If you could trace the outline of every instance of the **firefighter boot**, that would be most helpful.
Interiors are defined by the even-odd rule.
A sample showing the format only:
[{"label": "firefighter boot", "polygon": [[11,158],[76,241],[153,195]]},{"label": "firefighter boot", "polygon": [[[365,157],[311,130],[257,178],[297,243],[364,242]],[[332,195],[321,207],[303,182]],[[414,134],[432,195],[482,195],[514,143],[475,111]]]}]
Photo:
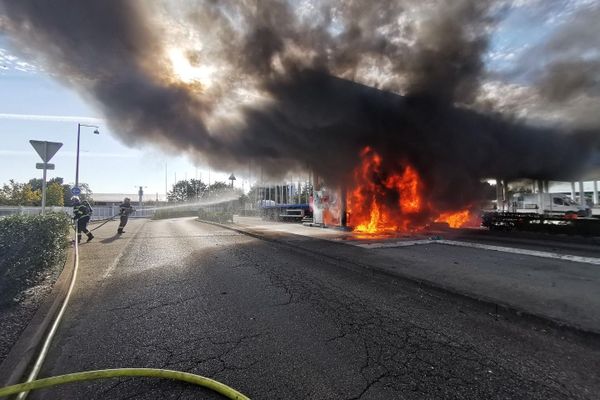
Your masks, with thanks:
[{"label": "firefighter boot", "polygon": [[77,237],[77,243],[79,244],[81,241],[81,236],[82,238],[81,234],[78,234]]},{"label": "firefighter boot", "polygon": [[119,227],[117,232],[118,234],[122,234],[123,232],[123,228]]},{"label": "firefighter boot", "polygon": [[94,237],[92,233],[90,232],[87,233],[88,240],[87,238],[87,242],[90,242]]}]

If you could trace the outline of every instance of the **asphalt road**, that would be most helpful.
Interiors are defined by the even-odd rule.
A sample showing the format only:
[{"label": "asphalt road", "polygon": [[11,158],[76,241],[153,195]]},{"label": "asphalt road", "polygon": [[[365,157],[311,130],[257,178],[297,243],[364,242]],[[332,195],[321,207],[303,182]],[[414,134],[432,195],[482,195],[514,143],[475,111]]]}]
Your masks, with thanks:
[{"label": "asphalt road", "polygon": [[[520,399],[597,398],[600,388],[600,345],[597,338],[566,333],[532,322],[498,318],[476,304],[391,277],[376,277],[349,269],[345,262],[322,254],[326,242],[303,237],[304,248],[311,239],[314,253],[271,241],[266,241],[188,219],[131,222],[124,236],[116,237],[110,224],[97,231],[97,240],[81,246],[81,276],[73,300],[41,375],[46,376],[91,369],[123,367],[150,367],[176,369],[201,374],[228,384],[255,399]],[[67,386],[36,393],[31,398],[142,399],[218,399],[214,394],[183,384],[145,379],[125,379]],[[347,245],[347,256],[359,260],[372,250]]]}]

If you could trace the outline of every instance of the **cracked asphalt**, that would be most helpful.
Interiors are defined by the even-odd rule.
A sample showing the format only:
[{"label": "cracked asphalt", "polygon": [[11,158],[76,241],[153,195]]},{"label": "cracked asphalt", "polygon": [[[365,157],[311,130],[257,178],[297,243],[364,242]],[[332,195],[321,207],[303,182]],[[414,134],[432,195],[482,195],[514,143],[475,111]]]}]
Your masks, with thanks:
[{"label": "cracked asphalt", "polygon": [[[523,320],[498,317],[475,303],[389,277],[379,277],[347,269],[343,261],[320,255],[321,240],[314,240],[314,254],[272,241],[265,241],[190,219],[156,221],[133,220],[122,237],[115,237],[110,224],[96,231],[98,240],[81,246],[81,272],[76,292],[40,376],[48,376],[83,370],[123,367],[151,367],[181,370],[207,376],[231,386],[254,399],[594,399],[600,394],[600,344],[595,336],[581,336]],[[70,385],[33,393],[29,398],[46,399],[217,399],[222,398],[203,389],[168,381],[144,379],[122,379]],[[369,250],[348,246],[348,256],[360,261]]]}]

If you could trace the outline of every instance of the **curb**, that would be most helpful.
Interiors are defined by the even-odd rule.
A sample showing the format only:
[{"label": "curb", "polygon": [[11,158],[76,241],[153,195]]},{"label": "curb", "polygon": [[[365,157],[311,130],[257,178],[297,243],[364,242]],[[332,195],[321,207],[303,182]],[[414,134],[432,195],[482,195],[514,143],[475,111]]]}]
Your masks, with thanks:
[{"label": "curb", "polygon": [[17,340],[4,360],[0,365],[0,387],[12,385],[20,383],[22,377],[26,375],[28,368],[37,354],[48,328],[62,304],[66,295],[73,272],[73,251],[68,248],[65,266],[54,284],[50,293],[47,297],[40,305],[32,318]]},{"label": "curb", "polygon": [[[342,268],[363,274],[367,273],[371,276],[375,276],[398,279],[411,284],[415,284],[422,288],[439,292],[465,300],[488,309],[489,313],[496,317],[506,314],[538,324],[547,325],[558,330],[590,338],[596,341],[600,338],[600,332],[579,326],[570,322],[554,318],[543,314],[533,313],[513,304],[505,303],[496,299],[458,290],[452,287],[433,281],[417,278],[375,266],[361,263],[344,257],[338,257],[309,249],[267,236],[253,230],[241,227],[217,223],[210,221],[197,219],[197,221],[209,224],[234,231],[257,239],[280,244],[297,251],[327,258],[339,262],[343,262]],[[333,245],[348,246],[343,243],[329,242]],[[319,238],[311,238],[315,240],[323,240]]]}]

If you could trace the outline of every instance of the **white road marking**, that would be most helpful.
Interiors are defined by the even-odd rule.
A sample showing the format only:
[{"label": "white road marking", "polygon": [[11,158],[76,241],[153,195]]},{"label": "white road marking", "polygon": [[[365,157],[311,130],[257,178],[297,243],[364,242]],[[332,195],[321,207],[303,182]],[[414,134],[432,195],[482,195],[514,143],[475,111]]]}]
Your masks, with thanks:
[{"label": "white road marking", "polygon": [[470,242],[466,242],[447,240],[437,240],[436,243],[455,246],[475,248],[501,252],[525,255],[546,258],[565,260],[574,262],[585,263],[596,265],[600,265],[600,258],[586,257],[550,252],[541,251],[517,248],[509,247],[488,245]]},{"label": "white road marking", "polygon": [[478,243],[439,239],[440,240],[425,239],[421,240],[411,240],[391,242],[367,243],[359,243],[345,242],[355,246],[369,249],[390,248],[406,247],[418,245],[437,244],[473,248],[494,251],[516,254],[545,258],[555,259],[596,265],[600,265],[600,258],[590,257],[585,257],[573,255],[533,250],[510,247],[499,246],[482,244]]},{"label": "white road marking", "polygon": [[409,246],[431,244],[440,241],[424,239],[422,240],[408,240],[392,242],[374,243],[354,243],[349,241],[345,242],[359,247],[372,249],[383,248],[407,247]]},{"label": "white road marking", "polygon": [[131,242],[136,236],[145,224],[141,224],[135,232],[128,238],[126,243],[121,250],[118,255],[113,262],[106,271],[102,278],[104,282],[108,277],[112,276],[112,274],[116,267],[120,262],[126,251],[129,250]]},{"label": "white road marking", "polygon": [[128,250],[129,242],[131,242],[132,238],[131,237],[128,241],[127,245],[122,249],[117,257],[109,267],[106,271],[102,278],[104,280],[106,280],[110,275],[111,277],[112,273],[118,264],[125,253],[126,250]]}]

